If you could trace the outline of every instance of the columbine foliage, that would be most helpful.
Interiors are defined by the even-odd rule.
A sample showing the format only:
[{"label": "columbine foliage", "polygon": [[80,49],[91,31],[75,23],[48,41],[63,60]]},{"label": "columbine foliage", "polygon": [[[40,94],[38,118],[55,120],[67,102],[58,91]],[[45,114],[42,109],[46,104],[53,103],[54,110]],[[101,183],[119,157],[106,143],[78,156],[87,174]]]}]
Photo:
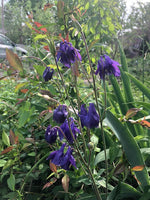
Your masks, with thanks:
[{"label": "columbine foliage", "polygon": [[[1,176],[2,183],[0,192],[4,199],[61,199],[82,199],[115,200],[119,199],[122,200],[126,198],[140,200],[141,197],[149,197],[149,187],[150,189],[149,177],[146,166],[149,166],[149,130],[150,126],[149,117],[149,103],[135,101],[130,82],[131,79],[145,97],[149,99],[150,90],[138,80],[128,73],[128,68],[125,56],[120,43],[119,44],[121,59],[121,65],[118,57],[111,59],[113,52],[107,56],[108,48],[104,48],[99,45],[103,40],[97,36],[103,35],[107,20],[111,34],[107,38],[107,45],[110,41],[110,37],[115,33],[115,25],[111,23],[111,19],[109,15],[113,18],[114,10],[109,13],[104,9],[101,10],[101,6],[107,4],[107,1],[103,2],[95,1],[85,2],[85,9],[80,1],[80,6],[76,6],[72,1],[67,4],[63,1],[58,1],[57,6],[57,30],[61,27],[62,35],[65,35],[65,40],[56,30],[55,34],[49,27],[34,20],[34,16],[30,15],[30,20],[28,25],[32,30],[35,35],[34,39],[37,50],[34,56],[29,56],[34,62],[34,71],[26,70],[22,64],[20,68],[21,59],[15,59],[15,55],[11,52],[8,60],[12,67],[8,69],[8,74],[15,75],[13,80],[9,87],[9,92],[5,91],[5,82],[9,83],[9,79],[2,80],[8,76],[1,78],[3,96],[0,93],[1,103],[0,105],[2,138],[0,145],[1,154],[0,165],[2,169]],[[92,28],[86,22],[93,23],[93,27],[96,25],[93,15],[95,2],[100,6],[95,8],[104,19],[103,24],[100,30]],[[48,3],[44,6],[44,10],[56,8],[54,3]],[[92,16],[86,14],[87,10],[92,12]],[[83,34],[88,26],[86,36]],[[99,33],[94,34],[94,30]],[[97,24],[101,24],[100,20]]]}]

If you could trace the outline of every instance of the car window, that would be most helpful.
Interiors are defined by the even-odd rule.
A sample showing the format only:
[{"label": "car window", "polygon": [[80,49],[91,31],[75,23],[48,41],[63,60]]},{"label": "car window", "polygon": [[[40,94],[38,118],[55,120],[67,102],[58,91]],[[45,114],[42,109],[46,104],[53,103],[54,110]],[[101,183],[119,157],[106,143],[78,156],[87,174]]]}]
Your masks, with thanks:
[{"label": "car window", "polygon": [[11,45],[12,47],[12,45],[11,41],[4,37],[0,35],[0,44],[7,45]]}]

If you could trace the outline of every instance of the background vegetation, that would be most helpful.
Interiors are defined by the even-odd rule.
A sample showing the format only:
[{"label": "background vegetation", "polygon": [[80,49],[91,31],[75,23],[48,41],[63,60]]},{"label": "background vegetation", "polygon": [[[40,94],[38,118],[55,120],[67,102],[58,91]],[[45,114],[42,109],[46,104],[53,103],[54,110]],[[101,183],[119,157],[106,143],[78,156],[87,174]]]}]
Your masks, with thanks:
[{"label": "background vegetation", "polygon": [[[82,134],[85,138],[85,150],[83,146],[83,138],[79,137],[79,146],[85,153],[84,158],[91,161],[89,165],[102,199],[112,200],[143,200],[149,200],[150,192],[149,176],[150,158],[150,147],[149,138],[150,118],[149,61],[149,10],[150,4],[139,4],[138,8],[133,8],[131,13],[127,18],[124,0],[107,0],[103,1],[93,0],[67,0],[61,1],[11,0],[5,4],[5,25],[6,35],[15,42],[24,44],[28,51],[28,55],[18,60],[14,59],[13,54],[7,60],[1,61],[0,96],[0,128],[1,132],[0,139],[0,199],[36,200],[45,199],[79,199],[96,199],[93,184],[79,161],[76,161],[78,169],[71,168],[69,172],[51,165],[46,159],[50,152],[56,150],[60,144],[48,145],[45,140],[45,131],[48,125],[56,126],[52,118],[52,111],[60,104],[65,103],[69,108],[73,105],[75,109],[79,109],[79,102],[87,105],[95,100],[94,92],[91,84],[93,83],[91,73],[96,70],[100,55],[106,54],[121,63],[121,77],[117,79],[113,76],[107,77],[106,85],[95,76],[100,113],[104,113],[105,117],[103,124],[98,128],[91,130],[90,142],[87,137],[88,130],[84,129]],[[75,48],[79,49],[82,56],[82,64],[74,71],[63,66],[57,68],[53,58],[52,47],[52,40],[57,48],[62,39],[68,37]],[[54,67],[55,73],[52,80],[44,83],[43,72],[46,66]],[[90,56],[90,61],[84,43],[83,32],[85,36]],[[66,91],[63,87],[63,83],[59,74],[59,68],[65,81]]]}]

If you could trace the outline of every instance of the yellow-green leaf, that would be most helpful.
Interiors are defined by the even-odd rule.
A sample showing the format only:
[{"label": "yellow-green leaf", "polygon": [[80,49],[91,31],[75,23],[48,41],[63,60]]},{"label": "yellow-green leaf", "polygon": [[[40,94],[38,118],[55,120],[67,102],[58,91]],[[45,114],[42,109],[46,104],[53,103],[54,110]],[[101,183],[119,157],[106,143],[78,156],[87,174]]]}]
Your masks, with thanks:
[{"label": "yellow-green leaf", "polygon": [[12,51],[10,49],[6,49],[6,57],[10,65],[16,70],[23,72],[23,67],[21,61],[17,55],[18,54],[16,54]]}]

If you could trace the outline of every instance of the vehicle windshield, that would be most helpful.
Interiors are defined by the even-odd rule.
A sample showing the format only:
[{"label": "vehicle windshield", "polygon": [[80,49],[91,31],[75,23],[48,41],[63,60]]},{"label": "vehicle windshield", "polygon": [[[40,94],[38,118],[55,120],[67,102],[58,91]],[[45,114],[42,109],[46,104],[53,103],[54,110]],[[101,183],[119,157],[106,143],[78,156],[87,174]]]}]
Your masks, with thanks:
[{"label": "vehicle windshield", "polygon": [[14,43],[9,40],[10,39],[3,37],[1,34],[0,36],[0,44],[7,45],[15,46],[14,45]]}]

